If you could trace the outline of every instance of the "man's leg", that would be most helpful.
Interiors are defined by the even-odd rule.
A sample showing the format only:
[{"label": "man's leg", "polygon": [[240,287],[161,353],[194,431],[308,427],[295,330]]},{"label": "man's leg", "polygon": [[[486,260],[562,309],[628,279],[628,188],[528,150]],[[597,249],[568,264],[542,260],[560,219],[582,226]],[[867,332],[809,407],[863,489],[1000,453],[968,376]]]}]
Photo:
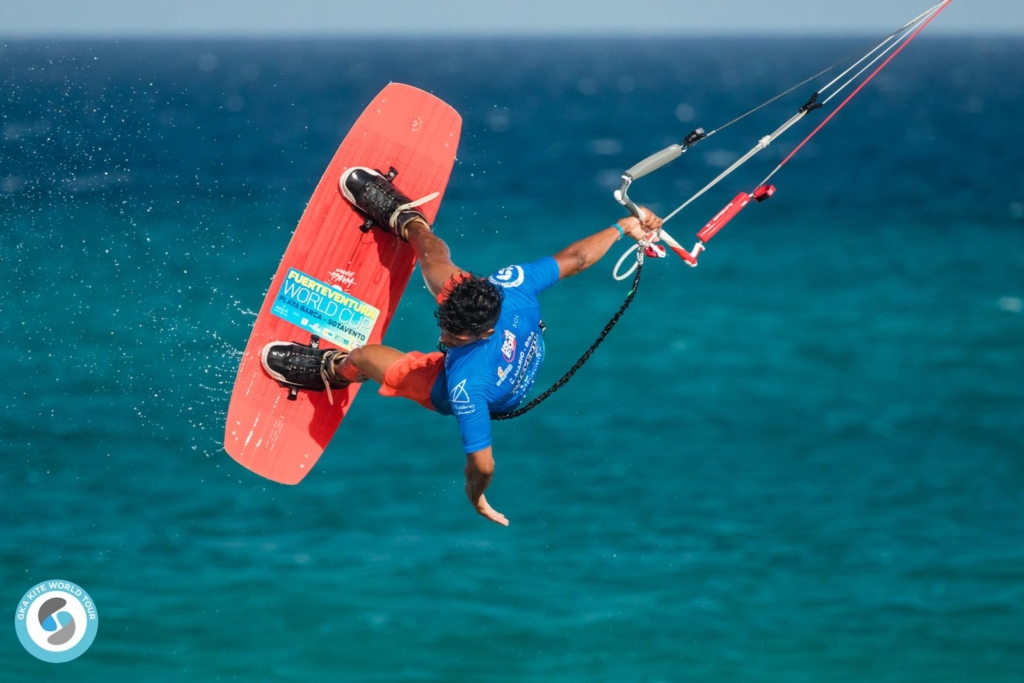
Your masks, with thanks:
[{"label": "man's leg", "polygon": [[434,234],[428,224],[420,218],[415,218],[406,224],[408,240],[416,255],[427,287],[431,294],[436,298],[447,284],[455,277],[469,274],[451,261],[450,250],[446,243]]},{"label": "man's leg", "polygon": [[334,375],[333,379],[340,382],[363,381],[369,377],[381,384],[379,392],[382,396],[407,398],[430,410],[437,410],[431,398],[432,390],[444,365],[444,355],[438,352],[424,354],[416,352],[405,354],[393,348],[380,345],[366,345],[332,360],[330,374]]},{"label": "man's leg", "polygon": [[[450,250],[446,243],[434,234],[427,222],[417,217],[407,224],[408,241],[416,254],[426,285],[435,298],[454,277],[467,273],[452,262],[450,258]],[[332,374],[338,379],[344,381],[362,381],[367,378],[382,384],[384,375],[390,366],[406,354],[402,351],[383,345],[367,345],[352,350],[348,355],[337,358],[333,363]]]},{"label": "man's leg", "polygon": [[333,373],[339,380],[351,382],[360,382],[368,378],[382,384],[384,375],[387,370],[394,362],[403,357],[404,353],[394,348],[382,345],[369,345],[355,348],[345,356],[336,357],[333,364]]},{"label": "man's leg", "polygon": [[416,207],[436,197],[436,193],[414,201],[400,191],[385,177],[375,170],[364,167],[351,167],[340,177],[339,186],[344,197],[381,228],[410,243],[418,259],[428,289],[435,298],[444,291],[445,286],[455,277],[466,272],[452,263],[448,246],[433,233],[425,217]]}]

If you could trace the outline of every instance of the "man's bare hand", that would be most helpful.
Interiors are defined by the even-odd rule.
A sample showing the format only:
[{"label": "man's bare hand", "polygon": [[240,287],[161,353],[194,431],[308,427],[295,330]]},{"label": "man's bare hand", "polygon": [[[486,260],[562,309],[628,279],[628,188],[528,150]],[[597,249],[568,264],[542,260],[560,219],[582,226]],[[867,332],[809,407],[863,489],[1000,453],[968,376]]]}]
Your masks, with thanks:
[{"label": "man's bare hand", "polygon": [[625,234],[638,241],[650,236],[649,241],[654,242],[661,240],[659,233],[663,222],[661,218],[645,207],[641,207],[642,220],[634,216],[629,216],[619,220],[618,223],[622,227]]},{"label": "man's bare hand", "polygon": [[663,223],[663,220],[653,212],[645,207],[641,207],[643,216],[642,225],[643,229],[648,233],[660,231]]},{"label": "man's bare hand", "polygon": [[503,526],[508,526],[509,522],[506,517],[492,508],[485,498],[484,493],[492,478],[494,470],[494,462],[492,448],[489,446],[483,449],[467,454],[466,479],[465,491],[468,498],[479,514]]},{"label": "man's bare hand", "polygon": [[496,523],[505,526],[509,526],[509,520],[501,513],[492,508],[486,499],[484,495],[481,494],[474,504],[476,509],[479,514]]}]

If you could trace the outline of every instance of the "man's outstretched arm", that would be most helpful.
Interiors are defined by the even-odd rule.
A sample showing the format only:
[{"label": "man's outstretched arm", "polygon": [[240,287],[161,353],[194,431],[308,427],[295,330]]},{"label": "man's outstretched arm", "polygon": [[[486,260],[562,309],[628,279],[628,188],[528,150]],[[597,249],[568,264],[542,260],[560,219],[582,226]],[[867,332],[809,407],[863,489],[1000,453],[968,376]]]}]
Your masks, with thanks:
[{"label": "man's outstretched arm", "polygon": [[633,216],[629,216],[618,220],[617,225],[622,228],[622,233],[613,225],[570,245],[554,255],[559,267],[560,280],[577,274],[588,268],[602,258],[612,246],[624,234],[638,241],[647,234],[661,228],[662,220],[648,209],[643,209],[644,222]]},{"label": "man's outstretched arm", "polygon": [[494,460],[491,446],[483,449],[467,454],[466,477],[465,489],[467,496],[479,514],[503,526],[508,526],[509,522],[505,516],[492,508],[483,495],[493,476],[494,468]]}]

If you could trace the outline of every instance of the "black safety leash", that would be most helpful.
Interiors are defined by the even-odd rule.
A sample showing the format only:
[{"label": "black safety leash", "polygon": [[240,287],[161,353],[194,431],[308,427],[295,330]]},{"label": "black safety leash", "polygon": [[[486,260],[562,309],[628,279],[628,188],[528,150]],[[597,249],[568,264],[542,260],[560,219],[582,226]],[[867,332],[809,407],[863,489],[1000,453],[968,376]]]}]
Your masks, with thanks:
[{"label": "black safety leash", "polygon": [[[642,255],[638,260],[631,291],[627,295],[625,300],[619,309],[606,325],[597,339],[579,359],[572,368],[546,391],[521,408],[509,413],[490,413],[491,420],[507,420],[521,416],[534,408],[567,383],[573,376],[587,361],[604,340],[631,304],[638,289],[643,265]],[[640,254],[644,253],[641,248]]]}]

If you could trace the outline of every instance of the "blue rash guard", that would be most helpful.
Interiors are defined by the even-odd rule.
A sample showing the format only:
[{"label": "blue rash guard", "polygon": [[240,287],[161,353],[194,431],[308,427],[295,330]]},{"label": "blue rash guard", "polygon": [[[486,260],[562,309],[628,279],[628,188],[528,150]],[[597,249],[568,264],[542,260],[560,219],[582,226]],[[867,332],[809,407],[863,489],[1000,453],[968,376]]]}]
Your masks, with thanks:
[{"label": "blue rash guard", "polygon": [[431,401],[439,413],[456,416],[461,431],[464,449],[467,454],[491,446],[490,412],[510,412],[518,406],[532,388],[543,359],[544,346],[540,328],[540,309],[537,295],[559,281],[559,266],[552,256],[532,263],[509,266],[490,276],[489,280],[505,289],[502,310],[493,335],[468,345],[448,349],[444,367],[432,388]]}]

